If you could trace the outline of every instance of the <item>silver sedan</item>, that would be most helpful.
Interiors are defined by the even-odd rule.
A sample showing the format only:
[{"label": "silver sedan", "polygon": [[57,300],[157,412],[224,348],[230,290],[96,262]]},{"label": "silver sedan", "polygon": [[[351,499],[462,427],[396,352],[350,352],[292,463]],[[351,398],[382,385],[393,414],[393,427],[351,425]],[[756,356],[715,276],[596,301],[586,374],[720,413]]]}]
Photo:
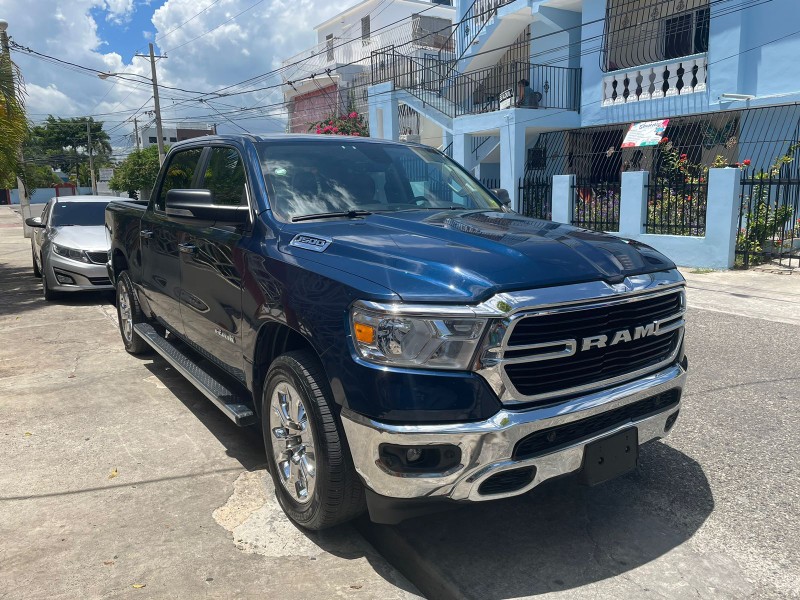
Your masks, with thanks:
[{"label": "silver sedan", "polygon": [[50,199],[40,217],[33,217],[26,220],[27,224],[34,229],[32,237],[32,254],[34,275],[41,276],[45,300],[52,300],[62,292],[93,290],[112,290],[113,286],[109,280],[106,265],[108,260],[109,244],[105,229],[105,208],[109,201],[116,198],[111,196],[70,196]]}]

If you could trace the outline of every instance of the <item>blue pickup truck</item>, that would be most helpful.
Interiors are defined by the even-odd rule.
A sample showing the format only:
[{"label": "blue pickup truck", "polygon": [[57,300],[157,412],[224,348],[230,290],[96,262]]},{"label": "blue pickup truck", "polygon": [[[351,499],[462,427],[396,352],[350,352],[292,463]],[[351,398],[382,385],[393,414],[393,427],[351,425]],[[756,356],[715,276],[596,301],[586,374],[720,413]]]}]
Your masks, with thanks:
[{"label": "blue pickup truck", "polygon": [[287,515],[302,527],[321,530],[368,511],[373,521],[389,523],[455,503],[485,501],[526,493],[547,479],[572,473],[588,484],[600,483],[636,468],[640,444],[665,436],[677,420],[687,367],[684,349],[685,283],[672,262],[646,245],[558,223],[526,218],[509,209],[506,192],[486,189],[457,163],[427,147],[345,136],[210,136],[177,144],[170,150],[148,202],[118,201],[109,204],[105,219],[111,242],[109,273],[116,287],[120,330],[125,348],[134,355],[155,349],[238,425],[260,425],[277,496]]}]

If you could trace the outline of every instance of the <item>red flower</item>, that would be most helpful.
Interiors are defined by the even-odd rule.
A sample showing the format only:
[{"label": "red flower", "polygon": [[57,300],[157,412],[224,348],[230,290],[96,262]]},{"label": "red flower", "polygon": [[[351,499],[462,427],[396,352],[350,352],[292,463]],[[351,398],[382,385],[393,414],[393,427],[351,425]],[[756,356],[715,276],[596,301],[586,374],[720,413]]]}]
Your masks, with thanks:
[{"label": "red flower", "polygon": [[680,159],[683,161],[687,160],[688,156],[689,155],[685,154],[686,153],[680,155]]},{"label": "red flower", "polygon": [[331,128],[331,131],[334,133],[338,133],[339,131],[339,129],[335,126]]},{"label": "red flower", "polygon": [[751,160],[750,159],[746,159],[741,163],[745,166],[749,166],[751,164]]},{"label": "red flower", "polygon": [[701,177],[700,176],[699,181],[700,183],[704,183],[705,182],[705,178]]},{"label": "red flower", "polygon": [[355,132],[351,135],[358,137],[361,135],[357,132]]},{"label": "red flower", "polygon": [[660,143],[664,143],[668,142],[669,138],[667,137],[663,137],[660,141]]},{"label": "red flower", "polygon": [[354,111],[349,114],[349,118],[354,119],[355,119],[358,117],[358,113]]},{"label": "red flower", "polygon": [[740,163],[736,162],[738,163],[734,163],[734,167],[738,167],[737,168],[741,166]]}]

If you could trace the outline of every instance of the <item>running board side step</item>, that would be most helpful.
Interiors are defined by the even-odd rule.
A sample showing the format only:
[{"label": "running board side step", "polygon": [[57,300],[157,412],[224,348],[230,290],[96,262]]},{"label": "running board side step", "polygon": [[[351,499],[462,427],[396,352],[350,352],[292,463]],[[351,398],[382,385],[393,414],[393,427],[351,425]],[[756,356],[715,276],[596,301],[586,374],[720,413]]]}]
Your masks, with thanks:
[{"label": "running board side step", "polygon": [[245,398],[230,389],[227,384],[214,375],[205,370],[187,355],[183,349],[158,333],[150,324],[144,323],[134,324],[134,331],[173,367],[219,408],[238,426],[247,426],[257,422],[257,418]]}]

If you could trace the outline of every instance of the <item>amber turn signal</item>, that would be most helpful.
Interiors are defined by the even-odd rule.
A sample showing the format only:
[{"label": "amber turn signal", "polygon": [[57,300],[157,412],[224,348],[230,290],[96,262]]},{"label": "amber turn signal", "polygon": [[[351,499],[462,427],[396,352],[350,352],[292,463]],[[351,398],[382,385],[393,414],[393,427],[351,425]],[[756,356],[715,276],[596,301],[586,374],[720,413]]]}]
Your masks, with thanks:
[{"label": "amber turn signal", "polygon": [[354,323],[355,336],[358,342],[369,344],[373,344],[375,340],[375,329],[373,326],[361,323]]}]

